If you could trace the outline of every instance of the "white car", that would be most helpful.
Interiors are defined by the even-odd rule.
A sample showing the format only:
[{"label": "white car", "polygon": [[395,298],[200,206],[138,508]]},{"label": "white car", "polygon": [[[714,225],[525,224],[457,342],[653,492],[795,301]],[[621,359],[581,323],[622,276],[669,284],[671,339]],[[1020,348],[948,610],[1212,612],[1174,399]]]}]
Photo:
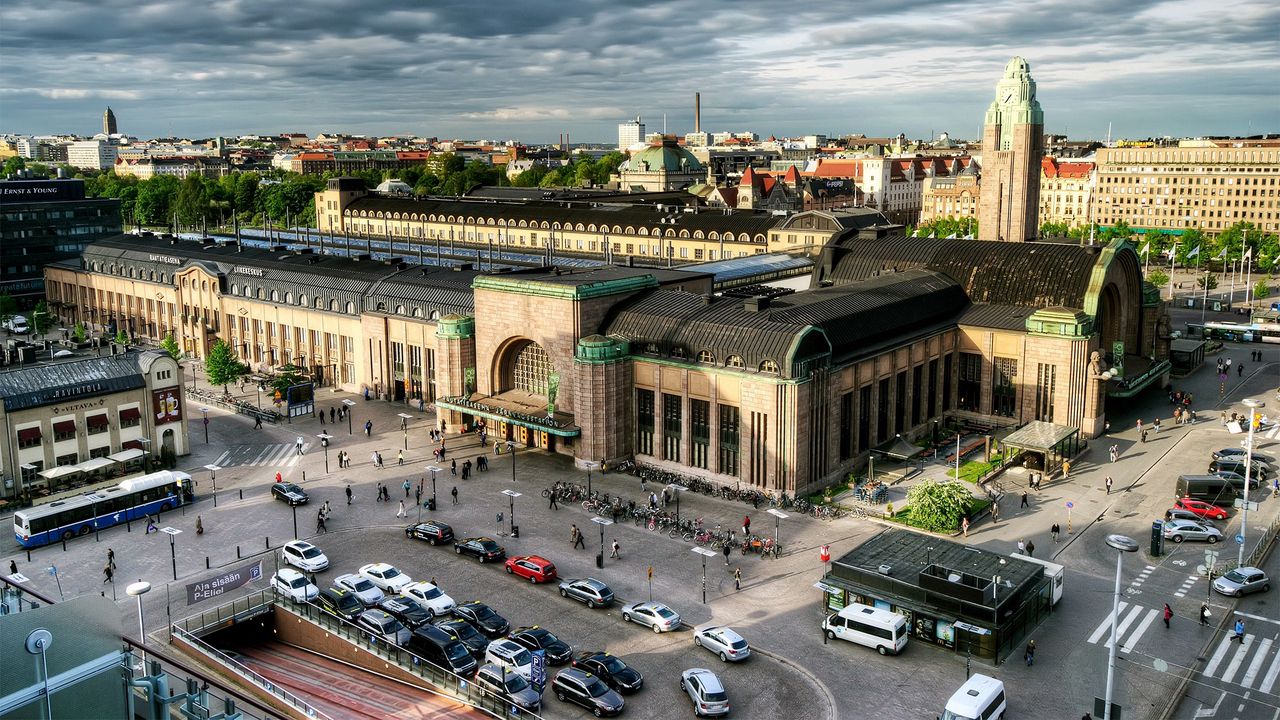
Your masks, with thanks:
[{"label": "white car", "polygon": [[413,582],[412,578],[388,563],[372,563],[360,567],[359,574],[366,578],[383,591],[390,594],[397,594],[406,586]]},{"label": "white car", "polygon": [[296,570],[288,568],[282,568],[273,575],[270,582],[271,586],[278,592],[294,601],[299,603],[311,601],[317,597],[319,593],[317,586],[311,583],[306,576]]},{"label": "white car", "polygon": [[680,686],[693,702],[696,717],[727,715],[731,709],[723,684],[713,672],[704,668],[692,668],[684,671],[681,676]]},{"label": "white car", "polygon": [[299,540],[294,540],[285,544],[282,549],[282,555],[285,562],[296,567],[305,572],[313,573],[323,571],[329,567],[329,561],[327,557],[319,548],[308,542]]},{"label": "white car", "polygon": [[385,598],[384,593],[367,578],[359,575],[351,574],[344,574],[334,579],[334,586],[350,591],[367,607],[374,607]]},{"label": "white car", "polygon": [[531,678],[532,655],[528,649],[508,638],[498,638],[488,644],[485,655],[484,663],[504,667],[509,671],[519,674],[527,680]]},{"label": "white car", "polygon": [[733,630],[725,626],[713,626],[694,630],[694,645],[705,648],[718,656],[725,662],[742,660],[750,656],[750,649],[745,639]]},{"label": "white car", "polygon": [[659,602],[648,601],[633,604],[623,608],[622,616],[625,621],[650,626],[655,633],[667,632],[678,628],[681,621],[680,616],[668,606]]},{"label": "white car", "polygon": [[444,593],[435,585],[426,581],[418,581],[404,586],[399,592],[402,597],[413,602],[432,615],[437,616],[448,614],[456,605],[455,601],[448,595]]}]

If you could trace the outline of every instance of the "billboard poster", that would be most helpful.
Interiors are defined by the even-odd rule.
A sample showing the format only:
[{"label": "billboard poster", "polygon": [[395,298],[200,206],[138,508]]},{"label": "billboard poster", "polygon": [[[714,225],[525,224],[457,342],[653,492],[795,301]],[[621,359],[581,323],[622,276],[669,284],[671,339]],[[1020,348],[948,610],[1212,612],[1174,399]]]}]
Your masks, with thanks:
[{"label": "billboard poster", "polygon": [[1112,368],[1115,369],[1120,377],[1124,377],[1124,357],[1125,349],[1123,341],[1113,341],[1112,346],[1112,353],[1113,357]]},{"label": "billboard poster", "polygon": [[153,412],[156,425],[178,422],[182,420],[181,395],[181,388],[171,387],[153,391]]},{"label": "billboard poster", "polygon": [[554,415],[560,382],[560,376],[558,372],[553,371],[548,374],[547,381],[547,390],[548,400],[547,413]]},{"label": "billboard poster", "polygon": [[237,568],[233,568],[214,577],[186,585],[188,600],[188,605],[215,598],[229,591],[243,586],[262,577],[262,560],[257,560]]},{"label": "billboard poster", "polygon": [[314,407],[314,383],[308,382],[290,386],[286,389],[288,418],[312,414]]}]

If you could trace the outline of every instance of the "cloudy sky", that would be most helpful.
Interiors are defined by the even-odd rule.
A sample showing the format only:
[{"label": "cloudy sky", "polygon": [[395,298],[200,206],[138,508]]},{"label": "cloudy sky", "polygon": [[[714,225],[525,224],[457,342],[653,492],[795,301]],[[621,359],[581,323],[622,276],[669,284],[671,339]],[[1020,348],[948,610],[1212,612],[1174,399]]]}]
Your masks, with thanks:
[{"label": "cloudy sky", "polygon": [[168,0],[3,0],[0,17],[0,133],[99,132],[103,107],[112,106],[122,131],[142,137],[328,131],[547,141],[566,131],[576,141],[616,141],[616,124],[639,115],[651,130],[692,131],[694,91],[701,91],[703,130],[748,130],[768,134],[841,133],[975,136],[1004,66],[1012,55],[1025,55],[1036,78],[1048,130],[1076,137],[1104,137],[1110,122],[1115,137],[1280,132],[1280,3],[1272,0],[996,0],[944,2],[914,0],[802,3],[750,0],[384,0]]}]

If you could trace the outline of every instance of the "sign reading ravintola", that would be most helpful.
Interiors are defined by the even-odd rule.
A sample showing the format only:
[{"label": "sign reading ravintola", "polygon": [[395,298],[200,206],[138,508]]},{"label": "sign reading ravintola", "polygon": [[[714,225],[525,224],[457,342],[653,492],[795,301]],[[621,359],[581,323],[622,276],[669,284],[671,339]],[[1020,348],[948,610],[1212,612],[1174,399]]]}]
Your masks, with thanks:
[{"label": "sign reading ravintola", "polygon": [[188,605],[218,597],[226,592],[240,587],[262,577],[262,561],[259,560],[231,570],[211,578],[187,585]]}]

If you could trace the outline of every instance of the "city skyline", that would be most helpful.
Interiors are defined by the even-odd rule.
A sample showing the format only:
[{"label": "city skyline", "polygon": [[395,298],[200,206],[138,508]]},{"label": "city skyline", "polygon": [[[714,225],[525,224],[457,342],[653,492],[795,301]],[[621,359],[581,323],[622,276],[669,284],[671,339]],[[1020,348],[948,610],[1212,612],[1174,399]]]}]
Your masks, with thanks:
[{"label": "city skyline", "polygon": [[[991,99],[993,77],[1012,55],[1026,56],[1039,83],[1047,131],[1080,138],[1123,137],[1247,134],[1278,130],[1276,95],[1267,77],[1280,76],[1280,8],[1259,1],[1151,0],[1119,8],[1105,2],[1049,0],[1030,6],[1010,0],[981,6],[942,2],[872,3],[855,18],[825,7],[778,17],[775,6],[751,2],[722,6],[670,1],[625,7],[589,0],[555,7],[515,4],[510,11],[448,3],[423,10],[411,3],[372,11],[338,0],[302,13],[234,0],[207,6],[188,2],[12,4],[0,9],[0,57],[9,70],[0,88],[6,111],[0,132],[95,134],[107,104],[117,112],[121,132],[140,137],[323,131],[551,141],[567,131],[576,142],[611,142],[618,123],[640,115],[652,131],[689,132],[693,129],[693,93],[701,91],[703,130],[752,130],[766,135],[841,134],[978,137],[982,113]],[[47,62],[49,47],[64,48],[58,62]]]}]

